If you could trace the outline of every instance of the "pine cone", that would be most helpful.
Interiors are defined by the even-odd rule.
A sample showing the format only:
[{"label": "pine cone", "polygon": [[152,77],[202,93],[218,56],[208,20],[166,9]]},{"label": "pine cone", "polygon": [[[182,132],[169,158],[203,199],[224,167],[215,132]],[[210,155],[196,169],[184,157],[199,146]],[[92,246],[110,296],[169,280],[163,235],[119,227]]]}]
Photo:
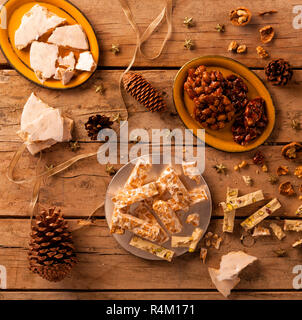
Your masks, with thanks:
[{"label": "pine cone", "polygon": [[70,272],[73,266],[77,262],[71,234],[68,230],[67,223],[62,216],[59,209],[57,212],[54,208],[47,210],[43,210],[40,216],[37,217],[35,224],[33,224],[32,228],[29,253],[28,252],[30,270],[48,281],[57,282],[65,278]]},{"label": "pine cone", "polygon": [[123,82],[125,90],[139,102],[145,106],[148,110],[152,112],[156,111],[160,111],[166,108],[166,103],[160,93],[145,79],[139,74],[135,73],[126,73],[123,78]]},{"label": "pine cone", "polygon": [[244,82],[241,78],[233,74],[230,74],[226,79],[224,85],[224,93],[230,100],[233,104],[234,107],[236,111],[236,113],[242,113],[245,109],[245,108],[248,103],[249,102],[247,97],[248,89],[247,85]]},{"label": "pine cone", "polygon": [[114,122],[110,121],[110,118],[105,116],[99,115],[95,115],[90,117],[89,117],[88,121],[85,124],[85,128],[88,132],[88,136],[92,139],[90,140],[97,140],[97,137],[100,130],[107,128],[111,128],[111,126],[113,123]]},{"label": "pine cone", "polygon": [[274,60],[273,60],[266,66],[265,71],[266,76],[268,81],[272,82],[273,85],[280,86],[285,86],[291,79],[293,75],[293,72],[289,63],[283,59],[276,59]]}]

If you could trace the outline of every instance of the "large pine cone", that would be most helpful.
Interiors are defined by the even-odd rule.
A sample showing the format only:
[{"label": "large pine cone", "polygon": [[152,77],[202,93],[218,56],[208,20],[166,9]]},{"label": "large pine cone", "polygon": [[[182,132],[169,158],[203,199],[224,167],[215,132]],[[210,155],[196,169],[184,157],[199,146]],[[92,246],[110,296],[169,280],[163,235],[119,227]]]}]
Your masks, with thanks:
[{"label": "large pine cone", "polygon": [[285,86],[291,79],[293,75],[293,72],[289,63],[283,59],[276,59],[274,60],[273,60],[266,66],[265,71],[266,76],[268,81],[272,82],[273,85],[280,86]]},{"label": "large pine cone", "polygon": [[222,89],[224,85],[224,79],[222,73],[219,71],[207,71],[205,66],[202,65],[195,69],[194,68],[188,69],[188,76],[186,81],[184,84],[184,88],[187,93],[191,99],[198,97],[202,94],[210,94],[214,92],[222,93]]},{"label": "large pine cone", "polygon": [[249,101],[247,97],[248,89],[247,85],[244,82],[241,78],[233,74],[230,74],[226,79],[224,85],[224,92],[223,92],[230,100],[233,104],[234,107],[236,111],[236,113],[242,113],[245,109],[245,108]]},{"label": "large pine cone", "polygon": [[195,108],[195,119],[205,128],[209,128],[213,130],[217,130],[221,129],[225,127],[226,123],[230,122],[235,116],[235,110],[233,105],[227,97],[221,93],[217,93],[217,91],[207,95],[203,94],[199,97],[194,98]]},{"label": "large pine cone", "polygon": [[111,128],[111,126],[113,123],[114,122],[110,121],[110,118],[105,116],[99,115],[93,115],[95,116],[90,116],[88,120],[85,124],[85,129],[87,130],[88,134],[88,135],[91,139],[92,140],[97,140],[97,137],[100,130],[107,128]]},{"label": "large pine cone", "polygon": [[70,272],[73,266],[77,262],[71,234],[68,230],[67,223],[61,215],[60,210],[57,211],[54,209],[47,210],[43,210],[36,220],[32,227],[29,254],[28,253],[29,259],[30,270],[48,281],[57,282],[65,278]]},{"label": "large pine cone", "polygon": [[139,74],[135,73],[126,73],[123,78],[123,82],[125,90],[129,93],[139,102],[145,106],[148,110],[152,112],[156,111],[160,111],[166,108],[166,103],[163,98],[161,94],[145,79]]},{"label": "large pine cone", "polygon": [[246,107],[245,111],[243,115],[236,119],[232,127],[233,138],[235,142],[243,146],[249,143],[254,140],[263,133],[263,131],[267,125],[268,121],[266,110],[266,104],[263,98],[256,98],[251,100]]}]

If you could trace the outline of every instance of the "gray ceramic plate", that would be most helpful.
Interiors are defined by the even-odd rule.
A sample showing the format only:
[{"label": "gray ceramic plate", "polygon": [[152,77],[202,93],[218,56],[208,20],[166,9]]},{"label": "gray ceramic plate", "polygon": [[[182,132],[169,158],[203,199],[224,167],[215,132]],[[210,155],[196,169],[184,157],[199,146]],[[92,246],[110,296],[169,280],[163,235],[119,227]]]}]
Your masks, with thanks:
[{"label": "gray ceramic plate", "polygon": [[[184,227],[182,232],[176,235],[183,236],[190,236],[195,228],[191,225],[185,223],[186,217],[191,213],[200,213],[200,228],[206,232],[210,221],[212,209],[212,203],[210,191],[203,177],[201,175],[201,181],[200,185],[204,185],[209,199],[208,201],[202,202],[190,207],[190,209],[188,213],[178,212]],[[122,189],[135,165],[135,164],[139,157],[123,166],[116,174],[109,185],[107,191],[105,203],[105,212],[108,225],[111,220],[114,205],[111,199],[120,189]],[[134,234],[126,230],[124,235],[113,234],[113,236],[122,247],[129,252],[139,257],[150,260],[161,260],[161,259],[149,253],[131,246],[130,247],[129,243]],[[184,175],[180,164],[174,164],[173,167],[180,176],[181,179],[185,186],[190,190],[200,186]],[[154,164],[149,172],[148,182],[154,181],[167,166],[166,164]],[[187,252],[188,248],[171,248],[170,240],[161,245],[164,247],[175,251],[175,257],[179,256]]]}]

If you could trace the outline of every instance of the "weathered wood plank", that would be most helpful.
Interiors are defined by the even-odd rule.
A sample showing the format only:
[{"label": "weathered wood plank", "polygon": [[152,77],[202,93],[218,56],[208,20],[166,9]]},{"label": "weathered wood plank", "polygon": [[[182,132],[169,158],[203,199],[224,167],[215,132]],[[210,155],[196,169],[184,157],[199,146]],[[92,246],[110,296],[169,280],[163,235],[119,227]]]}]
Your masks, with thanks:
[{"label": "weathered wood plank", "polygon": [[[134,292],[130,291],[117,292],[113,291],[97,292],[93,291],[85,292],[52,291],[48,292],[43,291],[39,292],[33,291],[18,291],[8,292],[2,291],[0,294],[0,300],[191,300],[226,300],[219,292],[195,292],[197,291],[189,292],[179,292],[172,291],[168,292],[154,291],[150,292],[138,291]],[[291,292],[277,291],[272,292],[252,291],[247,292],[239,291],[234,291],[230,299],[235,300],[302,300],[302,293],[298,291]]]},{"label": "weathered wood plank", "polygon": [[[282,57],[290,60],[295,67],[302,67],[301,49],[302,45],[297,39],[301,36],[301,30],[295,30],[292,25],[294,16],[292,7],[298,3],[293,0],[287,1],[277,0],[273,2],[269,0],[256,0],[250,3],[246,4],[253,14],[252,22],[244,28],[232,26],[228,17],[230,10],[243,5],[241,0],[236,0],[229,2],[222,0],[211,1],[207,0],[201,2],[197,0],[191,1],[179,0],[174,2],[173,19],[174,27],[172,37],[167,46],[162,57],[154,61],[147,61],[141,58],[136,61],[136,66],[180,66],[190,59],[203,55],[216,54],[234,57],[226,50],[230,41],[236,40],[248,45],[248,53],[234,56],[240,61],[254,67],[262,67],[267,63],[257,56],[255,47],[260,44],[258,29],[267,24],[273,25],[276,30],[276,39],[267,47],[272,57]],[[80,8],[90,20],[97,33],[101,50],[101,65],[108,66],[127,66],[134,52],[136,37],[124,14],[118,1],[94,0],[73,0],[72,2]],[[130,6],[142,33],[151,21],[159,14],[164,5],[164,1],[160,0],[146,1],[129,0]],[[150,55],[158,51],[166,32],[166,24],[163,24],[144,47],[146,52]],[[193,17],[196,22],[196,27],[188,29],[182,24],[185,16]],[[188,37],[195,41],[195,50],[184,50],[183,43]],[[259,17],[257,13],[266,10],[276,9],[279,13],[269,16]],[[226,33],[220,34],[214,29],[217,23],[226,24]],[[115,56],[110,50],[112,44],[119,44],[121,48],[120,54]],[[0,63],[6,63],[5,59],[1,54]]]},{"label": "weathered wood plank", "polygon": [[[0,226],[0,261],[7,269],[7,288],[11,290],[51,289],[68,290],[80,289],[85,290],[133,290],[186,289],[208,290],[214,288],[208,275],[207,266],[218,267],[222,255],[234,250],[243,250],[252,255],[258,257],[259,261],[243,271],[241,277],[241,281],[237,289],[260,290],[258,289],[274,290],[293,289],[292,281],[295,276],[292,272],[294,266],[301,264],[301,250],[290,248],[290,244],[298,238],[297,233],[287,233],[286,241],[281,242],[273,237],[259,238],[251,249],[244,247],[239,240],[240,234],[240,226],[236,224],[235,233],[230,235],[223,235],[224,240],[219,251],[213,248],[209,250],[207,265],[201,263],[198,252],[176,258],[171,264],[164,261],[149,261],[138,258],[129,254],[120,247],[109,233],[106,222],[102,220],[96,221],[94,225],[73,232],[75,245],[78,253],[79,263],[74,268],[70,277],[59,283],[50,283],[29,272],[26,254],[29,228],[29,220],[2,220]],[[221,221],[212,220],[209,230],[221,234]],[[287,250],[287,257],[277,258],[272,251],[281,247]],[[76,228],[75,221],[70,221],[71,228]]]},{"label": "weathered wood plank", "polygon": [[[53,107],[60,108],[63,114],[72,118],[75,122],[74,138],[78,141],[89,141],[84,126],[89,116],[98,113],[114,116],[120,113],[124,120],[126,116],[125,109],[118,90],[118,81],[121,71],[100,71],[87,83],[76,90],[60,91],[53,91],[41,88],[25,80],[14,71],[10,70],[0,70],[0,140],[5,142],[20,141],[16,133],[19,129],[20,119],[23,107],[31,92],[35,92],[39,97]],[[150,134],[152,129],[166,129],[185,128],[173,105],[172,92],[173,80],[176,74],[177,70],[140,71],[154,86],[164,92],[168,107],[164,113],[148,113],[145,108],[128,95],[124,94],[129,114],[129,132],[137,128],[146,129]],[[302,70],[295,71],[295,80],[285,88],[280,88],[267,85],[274,99],[277,114],[275,129],[268,141],[281,142],[286,142],[298,139],[300,132],[295,130],[291,127],[291,121],[295,119],[302,122],[302,113],[298,101],[302,83]],[[106,90],[103,96],[95,92],[95,87],[102,83]],[[260,77],[264,77],[264,71],[255,71]]]},{"label": "weathered wood plank", "polygon": [[[241,195],[260,189],[264,190],[266,201],[276,196],[284,206],[273,215],[280,216],[293,216],[301,202],[297,199],[300,194],[299,190],[302,180],[292,175],[297,164],[284,160],[281,154],[281,146],[264,146],[259,148],[266,156],[269,172],[265,173],[258,167],[252,163],[252,158],[255,152],[251,151],[247,153],[235,154],[225,153],[209,147],[206,148],[206,168],[203,174],[210,188],[213,200],[213,216],[219,216],[223,215],[217,205],[224,200],[227,186],[238,187]],[[111,179],[106,171],[106,167],[97,163],[96,156],[81,161],[59,175],[48,179],[41,189],[40,204],[45,207],[52,206],[61,207],[66,216],[88,216],[104,200],[107,187]],[[0,190],[3,195],[0,199],[0,216],[28,216],[28,208],[31,197],[31,185],[21,186],[8,182],[5,173],[14,152],[3,152],[1,156],[0,173]],[[41,170],[45,170],[45,165],[56,165],[76,155],[69,148],[68,144],[61,144],[54,147],[43,154],[42,161],[40,165]],[[281,177],[279,183],[292,180],[297,196],[289,198],[279,194],[278,184],[272,185],[269,181],[270,174],[275,175],[278,165],[288,165],[290,170],[290,175]],[[16,172],[16,177],[20,178],[34,175],[38,158],[32,156],[26,151]],[[237,216],[246,216],[252,213],[265,204],[265,200],[249,207],[237,210]],[[81,148],[77,154],[97,151],[99,144],[88,144],[82,143]],[[226,174],[218,174],[213,166],[222,162],[227,168]],[[244,159],[251,165],[239,171],[234,171],[234,166],[242,162]],[[242,179],[245,174],[251,176],[254,182],[253,186],[247,186]],[[96,216],[103,216],[105,212],[101,209],[96,212]],[[114,165],[117,170],[122,165]]]}]

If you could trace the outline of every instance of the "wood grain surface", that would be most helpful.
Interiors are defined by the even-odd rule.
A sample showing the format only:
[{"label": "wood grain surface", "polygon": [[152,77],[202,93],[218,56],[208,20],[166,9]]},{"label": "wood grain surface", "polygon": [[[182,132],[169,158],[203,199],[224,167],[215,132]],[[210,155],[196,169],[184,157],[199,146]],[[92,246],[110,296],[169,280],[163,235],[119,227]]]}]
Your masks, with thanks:
[{"label": "wood grain surface", "polygon": [[[302,162],[288,162],[280,155],[283,144],[296,140],[301,140],[301,131],[292,129],[291,120],[302,121],[301,97],[302,83],[302,55],[301,30],[293,29],[292,22],[294,17],[293,6],[300,4],[295,1],[269,0],[256,0],[252,2],[212,0],[173,1],[173,34],[162,56],[153,62],[139,57],[135,64],[141,74],[163,93],[168,105],[166,112],[152,114],[148,112],[131,97],[125,95],[126,109],[119,96],[118,79],[130,61],[135,48],[135,36],[122,11],[118,0],[72,0],[84,12],[95,28],[101,46],[101,57],[99,70],[83,87],[62,92],[44,89],[29,82],[9,67],[7,61],[0,54],[0,265],[6,266],[8,274],[7,291],[0,289],[0,299],[198,299],[224,299],[215,289],[208,275],[207,267],[218,267],[222,255],[234,250],[242,250],[260,259],[241,274],[241,281],[232,294],[230,299],[282,299],[301,300],[301,291],[293,290],[293,267],[302,263],[302,248],[291,248],[292,243],[302,237],[300,233],[288,232],[284,240],[280,241],[274,236],[257,238],[253,247],[245,247],[240,240],[242,232],[240,222],[275,196],[280,200],[283,207],[263,222],[264,227],[273,221],[282,226],[284,218],[296,218],[294,214],[301,202],[299,189],[302,181],[293,175],[294,169]],[[13,154],[20,146],[21,142],[16,133],[19,129],[23,106],[32,91],[53,107],[60,108],[63,114],[75,120],[74,139],[80,142],[81,149],[75,153],[71,151],[68,143],[58,144],[43,153],[40,170],[45,170],[46,166],[55,165],[77,154],[96,151],[102,144],[88,140],[84,125],[89,116],[99,113],[114,116],[119,113],[123,119],[129,118],[129,132],[139,127],[147,130],[185,128],[174,108],[172,94],[173,79],[181,65],[195,57],[212,54],[231,57],[247,65],[264,81],[264,67],[268,61],[258,58],[255,48],[260,42],[258,28],[270,24],[276,29],[276,36],[272,43],[264,45],[273,58],[286,58],[295,67],[293,80],[284,88],[274,87],[265,82],[273,98],[276,110],[276,126],[266,144],[257,149],[265,154],[269,172],[264,172],[251,161],[254,151],[237,154],[230,154],[206,146],[206,167],[204,176],[210,188],[213,199],[213,212],[209,230],[223,236],[223,242],[220,250],[210,248],[206,266],[201,263],[197,252],[176,259],[170,264],[164,261],[146,261],[131,255],[121,248],[109,233],[103,208],[96,211],[94,224],[80,229],[76,221],[86,218],[105,199],[106,189],[111,179],[104,166],[100,165],[94,157],[81,161],[62,173],[42,183],[39,207],[57,206],[61,208],[73,231],[79,262],[69,278],[57,284],[52,284],[29,272],[27,258],[27,245],[29,238],[29,206],[32,186],[28,184],[20,186],[7,182],[6,171]],[[264,191],[265,201],[237,211],[234,234],[222,234],[222,214],[218,207],[219,202],[224,201],[227,186],[238,187],[241,195],[260,189]],[[145,1],[130,0],[129,3],[142,32],[163,7],[163,0]],[[289,198],[278,193],[278,184],[272,185],[269,181],[270,175],[276,175],[276,168],[281,165],[289,166],[290,174],[279,178],[279,182],[292,181],[297,195]],[[228,21],[228,11],[243,4],[253,12],[251,24],[240,29],[233,26]],[[26,150],[16,170],[16,177],[28,177],[35,174],[38,157],[33,157]],[[150,55],[158,50],[166,31],[166,25],[162,24],[144,47],[144,51]],[[232,39],[248,46],[248,53],[241,55],[227,53],[227,46]],[[193,16],[196,26],[188,29],[182,24],[185,16]],[[189,38],[195,41],[195,49],[190,51],[183,48],[184,40]],[[227,167],[226,174],[218,174],[212,166],[222,163]],[[247,168],[235,172],[234,167],[244,160],[250,164]],[[120,45],[121,53],[115,56],[110,50],[112,43]],[[284,248],[288,254],[282,258],[276,257],[274,250]],[[252,186],[245,185],[242,175],[250,175],[254,182]],[[218,33],[215,29],[216,23],[225,24],[226,33]],[[258,12],[276,9],[276,14],[259,17]],[[104,94],[96,93],[96,87],[101,84],[106,88]],[[154,149],[163,151],[163,146],[158,145]],[[118,170],[122,165],[114,165]]]}]

